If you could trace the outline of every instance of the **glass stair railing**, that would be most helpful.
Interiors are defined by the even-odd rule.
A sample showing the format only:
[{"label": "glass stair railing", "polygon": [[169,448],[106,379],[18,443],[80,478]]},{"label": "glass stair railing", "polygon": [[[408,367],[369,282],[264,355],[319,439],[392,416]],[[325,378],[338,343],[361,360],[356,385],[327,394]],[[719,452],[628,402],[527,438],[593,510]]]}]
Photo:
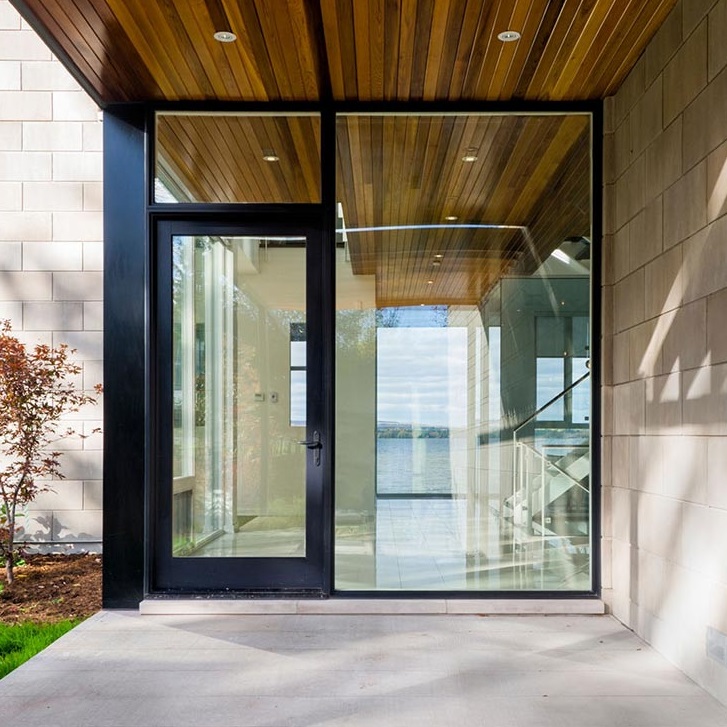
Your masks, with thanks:
[{"label": "glass stair railing", "polygon": [[590,444],[590,430],[588,422],[572,422],[561,413],[570,411],[574,396],[588,395],[590,391],[590,372],[586,374],[540,408],[513,431],[512,494],[504,500],[502,514],[512,527],[513,565],[538,566],[538,560],[544,566],[550,557],[561,558],[569,564],[563,568],[563,582],[571,580],[588,565],[590,546],[590,473],[591,467]]}]

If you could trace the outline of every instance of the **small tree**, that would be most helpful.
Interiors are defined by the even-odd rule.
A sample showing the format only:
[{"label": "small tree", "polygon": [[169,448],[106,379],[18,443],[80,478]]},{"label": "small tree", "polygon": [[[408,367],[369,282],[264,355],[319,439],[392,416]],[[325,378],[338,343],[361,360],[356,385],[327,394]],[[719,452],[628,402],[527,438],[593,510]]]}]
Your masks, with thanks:
[{"label": "small tree", "polygon": [[[40,493],[51,489],[46,481],[53,477],[63,479],[59,460],[61,453],[52,449],[54,443],[76,433],[72,427],[61,429],[60,419],[66,413],[78,411],[81,406],[97,402],[95,397],[76,390],[69,378],[81,373],[81,367],[68,358],[76,351],[63,344],[55,348],[40,344],[31,351],[11,334],[11,324],[8,320],[0,322],[0,498],[0,559],[4,560],[7,583],[12,584],[14,577],[13,571],[17,555],[16,539],[18,510],[32,501]],[[101,392],[101,385],[94,387],[97,394]]]}]

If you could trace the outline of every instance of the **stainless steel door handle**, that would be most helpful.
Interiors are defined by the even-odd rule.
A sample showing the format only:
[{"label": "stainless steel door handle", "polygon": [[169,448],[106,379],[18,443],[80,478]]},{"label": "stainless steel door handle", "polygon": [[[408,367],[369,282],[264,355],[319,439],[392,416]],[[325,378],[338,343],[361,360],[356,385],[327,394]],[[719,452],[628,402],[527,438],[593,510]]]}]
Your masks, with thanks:
[{"label": "stainless steel door handle", "polygon": [[320,466],[321,460],[320,452],[323,446],[320,438],[320,434],[317,430],[313,432],[313,439],[311,440],[297,441],[298,444],[314,450],[314,466]]}]

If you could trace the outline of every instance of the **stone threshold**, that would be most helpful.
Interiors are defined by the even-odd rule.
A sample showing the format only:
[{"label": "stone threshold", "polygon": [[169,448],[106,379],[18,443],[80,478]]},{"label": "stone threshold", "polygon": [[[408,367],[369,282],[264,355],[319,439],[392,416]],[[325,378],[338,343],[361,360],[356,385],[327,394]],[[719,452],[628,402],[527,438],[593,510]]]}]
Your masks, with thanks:
[{"label": "stone threshold", "polygon": [[309,599],[217,599],[164,598],[143,600],[138,608],[141,615],[263,615],[287,614],[332,615],[445,615],[603,615],[606,611],[604,603],[597,599],[364,599],[357,598]]}]

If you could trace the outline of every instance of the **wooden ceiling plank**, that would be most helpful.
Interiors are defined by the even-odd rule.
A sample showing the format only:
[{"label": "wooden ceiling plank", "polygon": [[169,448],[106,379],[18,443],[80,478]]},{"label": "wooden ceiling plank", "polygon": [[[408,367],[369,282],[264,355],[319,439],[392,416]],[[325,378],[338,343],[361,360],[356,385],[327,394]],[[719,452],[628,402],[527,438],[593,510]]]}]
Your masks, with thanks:
[{"label": "wooden ceiling plank", "polygon": [[[456,45],[456,51],[452,69],[452,74],[449,80],[449,86],[446,90],[446,98],[453,99],[459,99],[463,97],[463,90],[469,67],[476,35],[484,5],[480,0],[465,0],[461,24]],[[437,90],[440,96],[445,92],[444,85],[445,79],[441,78],[442,87]]]},{"label": "wooden ceiling plank", "polygon": [[219,117],[206,117],[202,116],[188,117],[176,116],[175,121],[183,130],[190,142],[190,150],[195,156],[197,173],[202,173],[206,180],[207,202],[228,202],[249,201],[242,198],[236,179],[239,174],[239,168],[235,163],[240,159],[233,159],[226,144],[220,133]]},{"label": "wooden ceiling plank", "polygon": [[344,86],[345,99],[351,99],[362,98],[359,93],[359,86],[360,82],[357,73],[359,63],[358,54],[360,50],[356,45],[356,33],[354,27],[354,17],[352,4],[353,0],[338,0],[339,33],[341,40],[341,45],[344,55],[343,67],[344,71]]},{"label": "wooden ceiling plank", "polygon": [[[537,159],[537,164],[523,184],[512,206],[512,221],[517,224],[526,224],[532,212],[533,200],[540,197],[556,174],[564,156],[568,155],[571,149],[578,141],[581,135],[589,125],[589,118],[585,116],[580,117],[571,115],[565,117],[547,149]],[[539,185],[545,188],[538,190]]]},{"label": "wooden ceiling plank", "polygon": [[254,138],[252,127],[255,122],[251,117],[239,115],[238,116],[226,115],[218,118],[218,125],[221,126],[220,137],[226,140],[227,156],[234,161],[233,174],[235,197],[232,201],[241,202],[262,203],[274,201],[279,201],[272,187],[266,184],[267,180],[263,173],[258,169],[266,163],[262,158],[262,154],[253,149],[251,143]]},{"label": "wooden ceiling plank", "polygon": [[[293,20],[290,10],[300,0],[289,0],[285,3],[281,3],[277,0],[254,0],[257,6],[260,25],[281,93],[281,98],[288,100],[308,100],[309,90],[306,85],[303,73],[303,66],[310,63],[311,54],[305,25],[301,28],[302,32],[299,38],[293,30]],[[316,98],[319,93],[316,85],[312,92]],[[304,10],[303,11],[302,23],[306,23]],[[308,55],[308,62],[303,58]],[[297,41],[302,40],[302,45]]]},{"label": "wooden ceiling plank", "polygon": [[384,78],[383,99],[390,100],[397,98],[397,68],[400,62],[400,9],[398,0],[384,0],[384,42],[383,47],[384,61]]},{"label": "wooden ceiling plank", "polygon": [[478,19],[470,57],[462,87],[462,97],[466,99],[475,99],[480,76],[483,70],[488,47],[491,41],[493,24],[492,15],[496,10],[496,3],[482,3],[482,9]]},{"label": "wooden ceiling plank", "polygon": [[513,92],[513,99],[522,99],[526,98],[532,79],[542,62],[543,56],[546,51],[552,35],[557,24],[559,16],[566,0],[549,0],[545,6],[545,10],[539,22],[537,30],[530,46],[530,50]]},{"label": "wooden ceiling plank", "polygon": [[670,11],[670,9],[661,5],[651,14],[645,11],[641,17],[637,18],[634,24],[634,31],[628,34],[614,53],[613,60],[607,69],[611,76],[604,74],[594,87],[599,96],[604,97],[614,94],[618,89],[640,56],[642,49],[646,47]]},{"label": "wooden ceiling plank", "polygon": [[507,100],[512,98],[521,76],[528,63],[531,53],[538,53],[535,44],[539,37],[538,33],[541,21],[546,10],[549,0],[531,0],[526,17],[521,26],[515,29],[521,32],[521,40],[514,44],[516,47],[514,56],[506,77],[500,89],[499,100]]},{"label": "wooden ceiling plank", "polygon": [[423,94],[423,99],[431,101],[437,98],[437,89],[440,73],[451,76],[451,71],[447,74],[446,68],[447,64],[447,58],[451,56],[455,48],[454,43],[446,47],[449,13],[450,15],[451,6],[455,4],[455,0],[434,0],[433,4],[426,65],[424,73]]},{"label": "wooden ceiling plank", "polygon": [[335,7],[337,0],[320,0],[325,46],[327,54],[331,85],[331,91],[334,98],[339,99],[346,99],[343,69],[343,52],[339,32],[337,15]]},{"label": "wooden ceiling plank", "polygon": [[[306,100],[315,101],[321,97],[324,71],[321,64],[327,64],[326,58],[320,57],[315,35],[319,28],[312,27],[311,19],[306,11],[306,0],[302,0],[289,6],[290,10],[291,25],[295,44],[299,51],[300,71]],[[324,76],[328,77],[327,71]]]},{"label": "wooden ceiling plank", "polygon": [[135,0],[107,0],[109,6],[118,22],[142,58],[154,79],[165,92],[165,97],[171,100],[178,100],[186,97],[191,93],[182,77],[184,67],[175,63],[168,54],[166,43],[161,42],[153,26]]},{"label": "wooden ceiling plank", "polygon": [[416,14],[416,24],[414,36],[414,47],[412,61],[411,79],[407,98],[411,100],[422,100],[424,96],[424,88],[431,30],[433,20],[434,0],[418,0]]},{"label": "wooden ceiling plank", "polygon": [[291,116],[291,130],[295,139],[305,176],[310,202],[321,202],[321,169],[320,116],[305,116],[296,118]]},{"label": "wooden ceiling plank", "polygon": [[231,2],[224,3],[230,18],[233,22],[234,31],[238,36],[240,52],[244,54],[245,65],[249,70],[250,79],[258,78],[262,91],[260,100],[278,100],[283,97],[278,83],[268,51],[257,12],[257,8],[254,2]]},{"label": "wooden ceiling plank", "polygon": [[[229,45],[217,42],[212,36],[220,29],[229,28],[228,20],[215,22],[208,12],[208,4],[203,0],[194,0],[194,2],[180,3],[175,4],[175,9],[178,14],[178,22],[185,28],[200,65],[200,73],[204,74],[212,90],[210,98],[229,99],[244,98],[249,88],[245,83],[239,84],[232,70],[229,59],[234,55]],[[208,0],[217,6],[218,0]]]},{"label": "wooden ceiling plank", "polygon": [[396,98],[402,100],[410,99],[416,38],[418,0],[401,0],[398,61],[397,66],[397,87]]},{"label": "wooden ceiling plank", "polygon": [[587,14],[580,29],[579,37],[574,39],[568,49],[567,57],[557,78],[551,78],[551,96],[560,97],[573,83],[579,74],[590,71],[589,60],[597,55],[596,44],[599,30],[603,25],[609,10],[609,5],[601,1],[591,0],[590,7],[586,8]]},{"label": "wooden ceiling plank", "polygon": [[[264,76],[259,67],[255,53],[259,47],[259,43],[254,43],[251,37],[238,0],[204,0],[208,7],[208,12],[213,3],[222,3],[225,18],[229,23],[230,28],[238,37],[237,43],[229,44],[222,44],[216,43],[217,53],[225,57],[238,84],[244,84],[249,88],[242,100],[255,100],[264,101],[270,99],[269,91],[271,79]],[[213,16],[212,23],[222,21],[215,21]]]},{"label": "wooden ceiling plank", "polygon": [[547,86],[548,79],[552,69],[562,54],[567,53],[566,42],[572,27],[577,20],[579,9],[583,3],[590,0],[573,0],[564,4],[551,33],[538,65],[530,81],[528,89],[530,93],[534,93],[537,88],[538,99],[549,100]]},{"label": "wooden ceiling plank", "polygon": [[505,43],[498,40],[500,47],[498,59],[490,78],[489,83],[483,86],[482,95],[486,98],[495,100],[503,98],[503,90],[515,60],[519,57],[518,53],[520,44],[527,45],[527,40],[523,41],[523,32],[526,27],[532,4],[531,0],[520,0],[513,5],[509,18],[502,18],[503,25],[497,25],[495,29],[496,33],[504,30],[515,30],[521,33],[521,41]]},{"label": "wooden ceiling plank", "polygon": [[44,3],[40,0],[27,0],[29,6],[38,21],[66,52],[78,70],[88,81],[91,87],[104,99],[115,93],[126,93],[122,87],[115,88],[108,77],[104,77],[103,68],[95,66],[96,56],[84,54],[83,50],[84,44],[76,45],[77,31],[68,19],[59,3],[54,0],[48,0]]},{"label": "wooden ceiling plank", "polygon": [[486,46],[481,67],[478,72],[475,87],[475,98],[490,98],[489,89],[493,80],[500,72],[500,67],[504,54],[513,53],[512,47],[516,43],[503,43],[497,37],[498,33],[511,28],[511,19],[514,4],[523,0],[502,0],[494,5],[493,12],[489,14],[486,41]]},{"label": "wooden ceiling plank", "polygon": [[207,34],[201,31],[199,24],[193,14],[184,13],[189,6],[185,3],[177,4],[170,0],[158,0],[158,5],[165,18],[174,38],[178,39],[181,48],[185,49],[187,62],[195,79],[201,98],[215,98],[224,97],[226,90],[218,66],[212,64],[207,51]]},{"label": "wooden ceiling plank", "polygon": [[[108,32],[107,26],[97,11],[97,7],[108,8],[103,0],[97,4],[89,0],[74,0],[64,5],[60,12],[65,12],[67,17],[72,20],[74,28],[82,40],[77,49],[87,58],[94,58],[94,68],[99,77],[108,77],[110,86],[121,88],[128,82],[130,74],[144,92],[159,93],[159,88],[148,73],[130,41],[121,28],[112,34]],[[123,68],[119,68],[119,54],[128,59]]]},{"label": "wooden ceiling plank", "polygon": [[371,85],[371,97],[375,100],[383,100],[385,96],[385,79],[386,71],[384,66],[385,60],[385,53],[384,44],[386,36],[385,16],[385,0],[368,0],[369,18],[368,24],[369,32],[370,73]]},{"label": "wooden ceiling plank", "polygon": [[622,24],[629,24],[631,17],[638,13],[638,8],[642,5],[642,0],[625,0],[621,3],[609,5],[607,15],[597,32],[597,36],[595,40],[597,53],[588,59],[590,64],[578,77],[577,84],[584,82],[590,86],[596,84],[603,68],[608,66],[614,51],[614,46],[618,44],[619,40],[618,34],[619,28]]},{"label": "wooden ceiling plank", "polygon": [[208,202],[217,199],[228,199],[221,192],[218,182],[219,175],[213,174],[208,163],[199,163],[208,161],[209,155],[204,146],[204,141],[198,138],[195,129],[184,125],[178,117],[164,117],[167,132],[160,128],[160,155],[179,160],[177,169],[179,178],[187,182],[186,187],[197,194],[197,201]]},{"label": "wooden ceiling plank", "polygon": [[358,91],[358,98],[362,100],[372,100],[371,67],[371,33],[369,25],[368,3],[353,2],[353,27],[355,35],[355,62]]}]

